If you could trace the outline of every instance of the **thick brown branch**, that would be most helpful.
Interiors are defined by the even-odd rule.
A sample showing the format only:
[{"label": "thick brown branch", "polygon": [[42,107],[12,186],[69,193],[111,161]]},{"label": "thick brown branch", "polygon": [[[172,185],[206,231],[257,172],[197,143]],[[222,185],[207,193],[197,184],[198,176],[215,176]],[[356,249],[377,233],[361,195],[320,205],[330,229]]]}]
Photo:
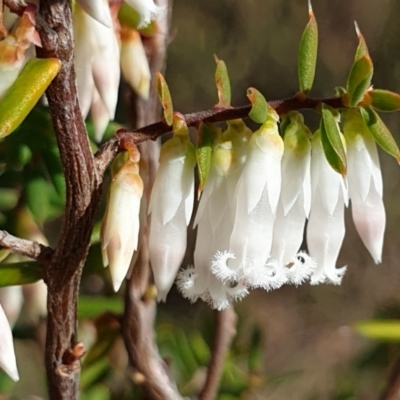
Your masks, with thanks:
[{"label": "thick brown branch", "polygon": [[[135,143],[140,143],[149,140],[155,140],[159,137],[171,131],[171,127],[167,125],[163,120],[132,131],[122,130],[118,131],[111,139],[100,147],[99,151],[95,155],[97,170],[101,177],[108,165],[120,150],[120,143],[128,137],[134,136]],[[235,119],[242,119],[247,118],[251,109],[251,105],[242,106],[223,109],[219,108],[215,108],[210,110],[187,114],[184,117],[188,126],[198,126],[201,122],[214,123]],[[298,95],[291,98],[269,102],[269,105],[275,109],[279,115],[284,115],[291,111],[306,109],[316,109],[323,103],[335,108],[345,108],[342,98],[338,97],[320,99],[308,98],[302,98]]]},{"label": "thick brown branch", "polygon": [[216,311],[216,329],[212,351],[212,357],[209,365],[205,384],[198,397],[199,400],[212,400],[216,398],[225,359],[229,350],[233,338],[236,332],[236,315],[232,307],[221,311]]},{"label": "thick brown branch", "polygon": [[53,252],[53,250],[49,247],[41,244],[35,241],[26,240],[14,236],[5,231],[0,231],[0,246],[4,248],[9,249],[13,252],[17,253],[22,255],[36,260],[44,264],[48,264],[50,262]]},{"label": "thick brown branch", "polygon": [[71,362],[67,355],[76,348],[78,342],[76,335],[77,313],[77,303],[80,277],[90,244],[90,237],[94,222],[95,213],[100,197],[99,183],[96,176],[93,159],[84,122],[79,108],[74,67],[74,47],[71,8],[71,3],[67,0],[41,0],[39,12],[54,35],[49,37],[46,31],[40,31],[43,49],[36,49],[39,57],[57,57],[61,62],[61,71],[53,81],[46,92],[65,177],[66,187],[66,205],[63,223],[51,263],[46,270],[46,282],[48,286],[48,319],[45,357],[50,399],[74,400],[79,398],[79,361]]}]

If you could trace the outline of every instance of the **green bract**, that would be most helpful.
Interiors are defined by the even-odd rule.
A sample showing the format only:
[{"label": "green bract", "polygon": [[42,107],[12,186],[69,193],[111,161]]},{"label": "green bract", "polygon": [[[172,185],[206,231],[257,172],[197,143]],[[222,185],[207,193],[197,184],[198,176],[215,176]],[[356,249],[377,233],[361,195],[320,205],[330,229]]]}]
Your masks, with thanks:
[{"label": "green bract", "polygon": [[373,65],[371,59],[367,54],[355,61],[350,71],[347,83],[347,89],[349,96],[349,106],[354,107],[363,99],[364,95],[371,85],[371,81],[373,74]]},{"label": "green bract", "polygon": [[374,138],[381,148],[389,154],[396,158],[397,162],[400,162],[400,152],[398,147],[392,135],[389,130],[379,116],[375,111],[369,108],[360,108],[361,114],[367,126]]},{"label": "green bract", "polygon": [[163,112],[164,118],[166,122],[171,127],[173,123],[173,106],[171,97],[169,89],[164,77],[161,73],[157,73],[157,89],[160,100],[164,111]]},{"label": "green bract", "polygon": [[198,133],[198,141],[196,151],[196,157],[198,169],[199,179],[199,183],[198,194],[200,195],[204,187],[208,177],[210,168],[212,152],[212,148],[214,140],[214,136],[216,136],[218,131],[217,127],[211,124],[201,123]]},{"label": "green bract", "polygon": [[231,90],[229,77],[227,69],[225,62],[216,58],[217,66],[215,74],[215,81],[217,89],[219,101],[217,105],[219,107],[226,107],[230,106],[231,100]]},{"label": "green bract", "polygon": [[347,171],[347,164],[345,150],[343,143],[342,135],[339,129],[332,110],[330,107],[323,104],[322,107],[322,116],[320,128],[321,136],[321,140],[325,155],[332,168],[343,176],[345,176]]},{"label": "green bract", "polygon": [[386,90],[379,89],[375,89],[368,92],[370,100],[370,105],[375,109],[379,111],[386,112],[391,112],[395,111],[400,110],[400,95],[396,93]]},{"label": "green bract", "polygon": [[311,90],[315,76],[318,42],[318,29],[316,20],[311,7],[311,3],[309,1],[309,21],[303,33],[300,44],[298,62],[298,72],[300,89],[303,93],[307,93]]},{"label": "green bract", "polygon": [[264,97],[257,89],[253,88],[249,88],[247,91],[247,96],[252,104],[252,108],[250,112],[249,111],[249,116],[253,121],[257,123],[262,124],[266,121],[268,114],[268,106],[267,102]]}]

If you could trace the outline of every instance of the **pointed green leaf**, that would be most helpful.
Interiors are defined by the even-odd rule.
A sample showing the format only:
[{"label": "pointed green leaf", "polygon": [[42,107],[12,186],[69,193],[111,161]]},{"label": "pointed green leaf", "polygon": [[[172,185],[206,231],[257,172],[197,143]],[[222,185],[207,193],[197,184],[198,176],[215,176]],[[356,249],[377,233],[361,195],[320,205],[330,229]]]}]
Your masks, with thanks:
[{"label": "pointed green leaf", "polygon": [[365,55],[355,61],[350,71],[347,83],[347,90],[349,94],[349,106],[352,107],[356,106],[363,98],[364,95],[371,85],[371,81],[373,74],[373,65],[369,55]]},{"label": "pointed green leaf", "polygon": [[44,272],[42,266],[35,261],[33,262],[22,262],[16,263],[0,264],[0,287],[19,285],[28,284],[36,282],[43,278]]},{"label": "pointed green leaf", "polygon": [[53,58],[44,59],[30,58],[26,64],[15,82],[8,90],[0,103],[0,139],[12,133],[21,123],[36,104],[59,71],[61,66],[60,60]]},{"label": "pointed green leaf", "polygon": [[266,121],[268,114],[268,106],[267,102],[264,97],[257,89],[253,88],[249,88],[247,91],[247,96],[250,101],[252,105],[252,108],[249,114],[249,116],[253,121],[257,123],[262,124]]},{"label": "pointed green leaf", "polygon": [[363,57],[364,56],[368,56],[369,54],[368,48],[366,44],[365,40],[360,30],[356,21],[355,22],[355,27],[359,42],[359,44],[357,48],[354,61],[356,61]]},{"label": "pointed green leaf", "polygon": [[361,114],[369,130],[373,136],[375,140],[381,148],[396,159],[399,164],[400,162],[400,152],[398,146],[389,130],[379,116],[375,111],[369,108],[360,108]]},{"label": "pointed green leaf", "polygon": [[207,180],[210,168],[212,152],[212,148],[214,137],[217,133],[217,129],[215,125],[209,124],[201,123],[199,128],[198,137],[198,141],[196,151],[196,158],[198,167],[199,181],[198,195],[200,195],[202,191]]},{"label": "pointed green leaf", "polygon": [[357,332],[367,337],[374,339],[388,341],[400,341],[400,320],[371,320],[369,321],[363,321],[355,323],[353,327]]},{"label": "pointed green leaf", "polygon": [[318,29],[316,20],[311,6],[311,2],[309,0],[309,21],[303,33],[300,43],[298,61],[298,71],[300,90],[304,93],[308,93],[311,89],[314,81],[317,57],[318,39]]},{"label": "pointed green leaf", "polygon": [[231,90],[230,81],[227,68],[225,62],[216,58],[217,68],[216,66],[215,79],[219,101],[217,105],[219,107],[229,107],[231,102]]},{"label": "pointed green leaf", "polygon": [[321,131],[321,140],[325,155],[332,168],[343,176],[345,176],[347,171],[347,163],[345,151],[342,139],[339,129],[332,110],[330,107],[323,104],[322,107],[322,116],[320,129]]},{"label": "pointed green leaf", "polygon": [[368,92],[370,99],[370,105],[375,109],[379,111],[386,112],[391,112],[395,111],[400,110],[400,95],[396,93],[386,90],[379,89],[375,89]]},{"label": "pointed green leaf", "polygon": [[169,89],[164,77],[161,73],[157,73],[157,87],[158,93],[163,109],[164,118],[166,122],[171,127],[173,123],[173,106],[171,97]]}]

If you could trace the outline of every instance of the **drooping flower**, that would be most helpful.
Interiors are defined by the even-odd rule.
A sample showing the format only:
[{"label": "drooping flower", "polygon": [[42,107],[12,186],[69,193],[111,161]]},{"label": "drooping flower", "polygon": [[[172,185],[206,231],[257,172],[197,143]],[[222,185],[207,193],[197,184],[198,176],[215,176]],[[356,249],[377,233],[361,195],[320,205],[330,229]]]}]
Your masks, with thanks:
[{"label": "drooping flower", "polygon": [[159,301],[164,301],[176,277],[177,272],[182,262],[186,249],[187,227],[191,218],[194,199],[194,180],[195,150],[190,140],[184,117],[175,112],[174,119],[174,137],[163,144],[160,155],[159,166],[149,202],[149,212],[151,216],[149,240],[149,254]]},{"label": "drooping flower", "polygon": [[138,28],[142,28],[146,26],[159,14],[165,9],[156,5],[153,0],[125,0],[129,5],[137,11],[141,18],[139,23]]},{"label": "drooping flower", "polygon": [[310,173],[311,147],[310,141],[311,133],[304,124],[300,114],[295,113],[289,116],[291,121],[284,132],[284,153],[282,159],[282,187],[277,209],[276,219],[274,225],[273,240],[271,252],[271,258],[275,259],[279,265],[290,266],[287,270],[289,282],[300,285],[313,271],[309,264],[298,262],[297,254],[302,243],[305,223],[310,211],[311,191]]},{"label": "drooping flower", "polygon": [[351,203],[352,215],[355,226],[364,244],[377,264],[381,262],[383,242],[386,220],[384,205],[382,200],[383,186],[378,154],[375,141],[364,122],[359,112],[355,110],[346,110],[344,113],[344,125],[343,127],[347,145],[348,175],[347,173],[349,196]]},{"label": "drooping flower", "polygon": [[312,139],[311,182],[312,191],[311,210],[307,228],[307,244],[310,255],[317,263],[317,267],[311,278],[311,284],[317,284],[327,282],[335,284],[340,284],[347,267],[336,268],[336,263],[345,234],[344,213],[344,208],[348,201],[347,190],[344,179],[341,175],[334,171],[327,161],[323,150],[319,131],[317,131]]},{"label": "drooping flower", "polygon": [[[100,141],[103,133],[99,128],[105,125],[103,121],[106,117],[110,120],[114,119],[115,111],[118,98],[118,90],[120,78],[120,68],[119,63],[120,53],[119,44],[113,26],[109,28],[98,22],[81,9],[77,4],[74,8],[74,30],[76,46],[75,47],[75,62],[78,90],[78,94],[81,111],[84,118],[88,115],[89,110],[93,104],[96,109],[93,114],[98,118],[102,118],[102,122],[97,124],[96,140]],[[103,116],[101,113],[101,108],[98,104],[99,100],[103,103]]]},{"label": "drooping flower", "polygon": [[109,265],[115,291],[118,291],[128,271],[134,251],[138,249],[139,223],[139,218],[140,204],[143,191],[143,183],[139,173],[139,168],[140,154],[136,147],[128,149],[129,155],[128,159],[113,178],[110,187],[107,208],[103,220],[101,230],[101,242],[103,261],[104,266]]},{"label": "drooping flower", "polygon": [[[270,109],[267,121],[252,136],[250,140],[247,158],[236,188],[236,196],[237,200],[234,221],[234,225],[230,239],[229,249],[233,252],[235,259],[230,260],[230,268],[236,270],[243,269],[244,273],[251,273],[263,267],[269,258],[272,242],[273,225],[281,188],[281,160],[283,153],[283,141],[279,134],[277,123],[279,118],[275,111]],[[263,281],[259,286],[268,289],[268,281]],[[276,279],[271,279],[271,288],[277,285]],[[275,273],[274,277],[280,275]]]},{"label": "drooping flower", "polygon": [[213,272],[211,268],[214,256],[221,249],[229,248],[229,239],[233,228],[236,202],[235,193],[236,184],[241,171],[244,160],[242,156],[238,159],[237,152],[240,146],[242,153],[246,146],[246,141],[249,131],[241,120],[228,123],[228,129],[223,133],[217,130],[209,175],[201,197],[194,224],[194,229],[197,225],[197,236],[194,257],[194,266],[180,272],[177,279],[178,287],[184,296],[193,302],[199,298],[209,303],[212,307],[220,310],[229,306],[231,300],[237,300],[242,298],[248,293],[247,286],[244,280],[234,285],[220,280]]},{"label": "drooping flower", "polygon": [[5,92],[10,88],[17,78],[26,60],[25,53],[32,43],[38,46],[41,45],[40,39],[35,29],[35,12],[36,8],[33,4],[29,4],[22,15],[15,30],[10,34],[0,41],[0,99],[4,96]]},{"label": "drooping flower", "polygon": [[16,363],[12,333],[6,316],[0,303],[0,367],[15,381],[19,381],[19,376]]}]

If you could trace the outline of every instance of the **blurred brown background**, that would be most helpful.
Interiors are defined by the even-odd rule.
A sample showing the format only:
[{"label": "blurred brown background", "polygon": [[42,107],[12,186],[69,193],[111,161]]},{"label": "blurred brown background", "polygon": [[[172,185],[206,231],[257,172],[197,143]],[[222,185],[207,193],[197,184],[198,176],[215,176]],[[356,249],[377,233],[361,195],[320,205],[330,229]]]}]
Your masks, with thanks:
[{"label": "blurred brown background", "polygon": [[[246,339],[245,328],[258,323],[263,326],[264,366],[264,382],[259,389],[246,393],[243,398],[276,400],[297,399],[376,399],[385,385],[390,365],[399,353],[399,347],[394,345],[387,351],[372,341],[359,336],[348,326],[356,321],[379,317],[400,317],[400,170],[394,159],[380,152],[384,184],[384,197],[387,215],[387,226],[382,265],[375,265],[357,235],[348,209],[346,220],[346,237],[337,266],[349,265],[341,286],[322,285],[318,286],[285,287],[270,293],[255,291],[236,307],[240,320],[239,331]],[[216,92],[213,84],[214,54],[226,62],[230,73],[234,105],[246,104],[246,87],[255,86],[270,100],[292,96],[298,88],[297,73],[297,51],[300,38],[307,21],[307,2],[303,0],[225,0],[211,1],[175,0],[172,28],[173,40],[170,45],[167,68],[167,76],[176,109],[186,112],[210,108],[216,101]],[[333,1],[313,0],[313,6],[319,29],[319,59],[312,96],[331,96],[335,86],[345,86],[348,72],[352,63],[357,43],[354,25],[356,19],[367,42],[375,67],[374,86],[400,92],[400,0],[337,0]],[[382,116],[399,143],[400,113]],[[319,119],[312,113],[306,113],[305,118],[314,128]],[[287,377],[280,382],[271,377]]]}]

